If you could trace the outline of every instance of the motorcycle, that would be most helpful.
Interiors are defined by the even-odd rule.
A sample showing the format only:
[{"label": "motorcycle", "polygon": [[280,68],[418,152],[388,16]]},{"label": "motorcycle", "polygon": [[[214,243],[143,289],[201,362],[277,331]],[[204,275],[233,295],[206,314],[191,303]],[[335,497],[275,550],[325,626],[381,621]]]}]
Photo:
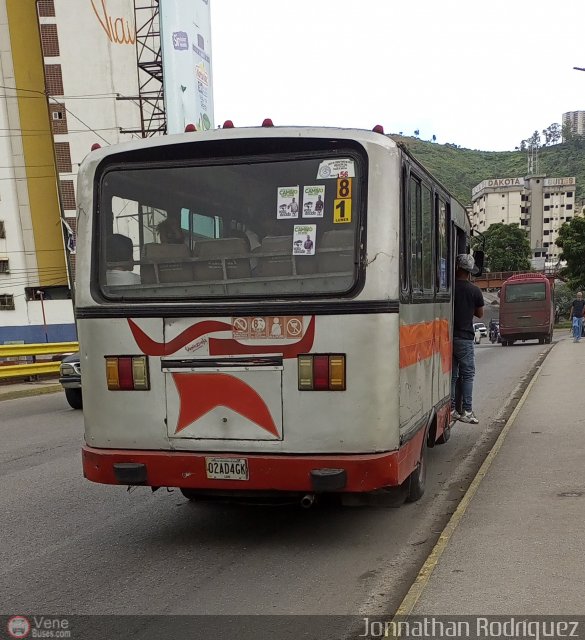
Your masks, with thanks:
[{"label": "motorcycle", "polygon": [[501,342],[501,338],[499,330],[499,324],[494,324],[496,325],[491,326],[489,332],[489,339],[492,344]]}]

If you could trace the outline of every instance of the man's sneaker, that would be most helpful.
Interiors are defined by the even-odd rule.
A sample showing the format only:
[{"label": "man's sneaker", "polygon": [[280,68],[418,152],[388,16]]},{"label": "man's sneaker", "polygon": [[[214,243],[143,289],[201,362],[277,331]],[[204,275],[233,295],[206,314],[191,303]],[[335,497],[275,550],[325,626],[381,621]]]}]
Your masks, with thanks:
[{"label": "man's sneaker", "polygon": [[476,417],[472,411],[467,411],[465,410],[461,416],[460,415],[459,420],[462,422],[473,424],[478,424],[479,422],[478,418]]},{"label": "man's sneaker", "polygon": [[456,409],[452,409],[451,412],[451,421],[457,421],[461,419],[461,415]]}]

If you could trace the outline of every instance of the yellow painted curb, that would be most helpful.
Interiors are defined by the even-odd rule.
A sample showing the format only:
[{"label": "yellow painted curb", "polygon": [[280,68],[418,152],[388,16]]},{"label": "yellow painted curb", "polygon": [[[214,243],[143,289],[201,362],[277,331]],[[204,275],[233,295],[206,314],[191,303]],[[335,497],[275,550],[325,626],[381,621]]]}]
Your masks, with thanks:
[{"label": "yellow painted curb", "polygon": [[423,592],[434,570],[468,507],[480,484],[487,473],[492,463],[500,449],[518,414],[526,400],[541,371],[542,363],[538,368],[504,427],[452,516],[442,532],[438,540],[418,574],[414,582],[394,615],[395,618],[409,616],[412,612]]},{"label": "yellow painted curb", "polygon": [[38,395],[41,395],[63,391],[62,385],[58,384],[35,387],[28,389],[21,389],[13,391],[1,392],[0,390],[0,401],[16,399],[26,397],[30,397]]}]

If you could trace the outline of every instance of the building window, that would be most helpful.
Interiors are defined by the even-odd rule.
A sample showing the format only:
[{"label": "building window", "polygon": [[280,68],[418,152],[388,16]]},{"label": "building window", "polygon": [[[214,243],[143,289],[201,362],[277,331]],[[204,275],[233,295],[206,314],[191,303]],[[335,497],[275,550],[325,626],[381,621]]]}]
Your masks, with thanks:
[{"label": "building window", "polygon": [[67,114],[64,104],[50,104],[49,107],[53,134],[64,134],[68,133]]},{"label": "building window", "polygon": [[40,27],[41,42],[43,55],[46,57],[57,57],[60,55],[59,46],[59,42],[57,32],[57,26],[54,24],[41,24]]},{"label": "building window", "polygon": [[544,211],[548,211],[550,210],[550,206],[546,205],[544,207]]},{"label": "building window", "polygon": [[0,258],[0,273],[10,273],[9,261],[8,258]]},{"label": "building window", "polygon": [[566,210],[572,210],[573,206],[572,204],[567,204],[566,206]]},{"label": "building window", "polygon": [[524,220],[520,220],[521,227],[522,226],[526,226],[528,223],[528,221],[523,219]]},{"label": "building window", "polygon": [[40,17],[55,17],[55,13],[54,0],[38,0],[38,13]]},{"label": "building window", "polygon": [[550,197],[550,193],[545,193],[544,196],[545,199],[549,199]]},{"label": "building window", "polygon": [[57,168],[58,172],[63,173],[72,173],[72,166],[70,152],[70,146],[68,142],[55,142],[55,151],[57,163]]},{"label": "building window", "polygon": [[550,222],[550,218],[544,218],[543,221],[544,223],[548,223]]},{"label": "building window", "polygon": [[545,242],[543,244],[544,247],[548,247],[550,244],[551,243]]},{"label": "building window", "polygon": [[4,239],[6,238],[5,223],[3,220],[0,220],[0,239]]},{"label": "building window", "polygon": [[566,219],[567,223],[568,222],[572,220],[572,216],[567,216]]},{"label": "building window", "polygon": [[12,294],[0,294],[0,310],[15,310],[14,297]]},{"label": "building window", "polygon": [[502,194],[501,197],[504,198],[505,198],[505,194]]},{"label": "building window", "polygon": [[573,197],[573,192],[566,192],[566,197]]},{"label": "building window", "polygon": [[61,65],[57,64],[50,64],[45,66],[45,82],[48,95],[53,96],[57,95],[61,97],[64,93]]},{"label": "building window", "polygon": [[544,230],[543,233],[545,235],[549,235],[550,233],[550,231],[548,230]]},{"label": "building window", "polygon": [[62,205],[65,210],[76,210],[76,204],[74,188],[74,182],[71,180],[61,180],[60,183],[60,189]]}]

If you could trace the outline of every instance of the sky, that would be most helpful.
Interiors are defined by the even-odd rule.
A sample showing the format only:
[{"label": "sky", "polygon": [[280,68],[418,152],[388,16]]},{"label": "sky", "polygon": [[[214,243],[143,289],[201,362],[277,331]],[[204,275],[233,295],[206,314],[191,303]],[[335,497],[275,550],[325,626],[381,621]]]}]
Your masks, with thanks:
[{"label": "sky", "polygon": [[352,0],[210,0],[215,126],[231,118],[236,126],[256,126],[269,116],[276,126],[297,125],[352,127],[369,129],[380,123],[386,132],[413,136],[416,129],[421,139],[456,144],[465,148],[493,151],[513,150],[520,141],[562,119],[563,111],[585,110],[585,73],[572,68],[585,66],[585,2],[581,0],[558,0],[554,3],[522,0]]}]

